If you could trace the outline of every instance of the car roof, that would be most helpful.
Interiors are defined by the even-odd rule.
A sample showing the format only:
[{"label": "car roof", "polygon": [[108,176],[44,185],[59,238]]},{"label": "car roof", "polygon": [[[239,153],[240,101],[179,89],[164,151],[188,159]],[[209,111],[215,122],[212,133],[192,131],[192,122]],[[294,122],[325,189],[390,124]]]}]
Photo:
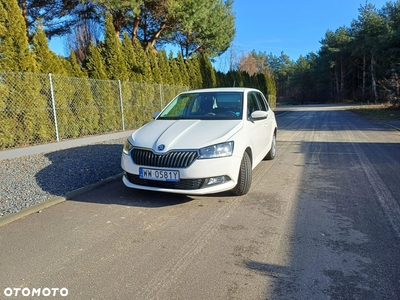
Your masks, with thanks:
[{"label": "car roof", "polygon": [[184,92],[181,94],[188,93],[203,93],[208,92],[206,93],[215,92],[243,92],[252,90],[255,91],[260,91],[258,90],[253,88],[241,87],[222,87],[220,88],[211,88],[201,89],[189,90],[185,92]]}]

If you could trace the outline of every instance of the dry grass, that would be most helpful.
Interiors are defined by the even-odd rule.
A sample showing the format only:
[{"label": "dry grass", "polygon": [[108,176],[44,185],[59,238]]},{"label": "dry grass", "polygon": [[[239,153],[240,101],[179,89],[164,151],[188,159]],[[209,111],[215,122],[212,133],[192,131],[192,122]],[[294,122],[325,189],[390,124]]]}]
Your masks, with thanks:
[{"label": "dry grass", "polygon": [[400,109],[396,109],[392,107],[389,105],[367,105],[363,106],[355,107],[351,109],[349,109],[353,112],[370,118],[376,120],[400,120]]}]

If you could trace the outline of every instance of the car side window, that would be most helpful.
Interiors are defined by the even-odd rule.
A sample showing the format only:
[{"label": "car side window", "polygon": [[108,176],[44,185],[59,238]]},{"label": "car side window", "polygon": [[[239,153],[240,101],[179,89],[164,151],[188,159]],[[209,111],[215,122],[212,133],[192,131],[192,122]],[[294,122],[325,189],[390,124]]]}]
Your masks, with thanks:
[{"label": "car side window", "polygon": [[248,95],[248,101],[247,105],[248,111],[248,117],[250,117],[251,113],[255,111],[260,109],[259,106],[256,96],[253,92],[250,92]]},{"label": "car side window", "polygon": [[260,110],[264,111],[268,111],[269,109],[265,99],[261,93],[256,93],[256,96],[259,103],[260,109]]}]

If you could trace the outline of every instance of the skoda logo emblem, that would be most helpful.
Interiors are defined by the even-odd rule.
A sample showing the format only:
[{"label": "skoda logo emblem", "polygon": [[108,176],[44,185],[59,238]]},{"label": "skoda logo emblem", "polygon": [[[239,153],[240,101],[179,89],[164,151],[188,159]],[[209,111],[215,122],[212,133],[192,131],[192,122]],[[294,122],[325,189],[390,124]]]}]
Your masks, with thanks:
[{"label": "skoda logo emblem", "polygon": [[163,144],[162,144],[158,146],[158,150],[161,151],[165,149],[165,145]]}]

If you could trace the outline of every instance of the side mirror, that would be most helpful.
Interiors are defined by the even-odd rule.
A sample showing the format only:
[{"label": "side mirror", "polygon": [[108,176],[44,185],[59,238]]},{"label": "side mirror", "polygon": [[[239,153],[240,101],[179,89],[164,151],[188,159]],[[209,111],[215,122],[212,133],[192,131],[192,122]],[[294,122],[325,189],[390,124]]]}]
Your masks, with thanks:
[{"label": "side mirror", "polygon": [[154,119],[157,118],[160,113],[161,112],[154,112],[152,115],[153,120]]},{"label": "side mirror", "polygon": [[266,119],[268,117],[268,113],[267,111],[263,111],[257,110],[258,111],[254,111],[251,115],[251,120],[257,120]]}]

